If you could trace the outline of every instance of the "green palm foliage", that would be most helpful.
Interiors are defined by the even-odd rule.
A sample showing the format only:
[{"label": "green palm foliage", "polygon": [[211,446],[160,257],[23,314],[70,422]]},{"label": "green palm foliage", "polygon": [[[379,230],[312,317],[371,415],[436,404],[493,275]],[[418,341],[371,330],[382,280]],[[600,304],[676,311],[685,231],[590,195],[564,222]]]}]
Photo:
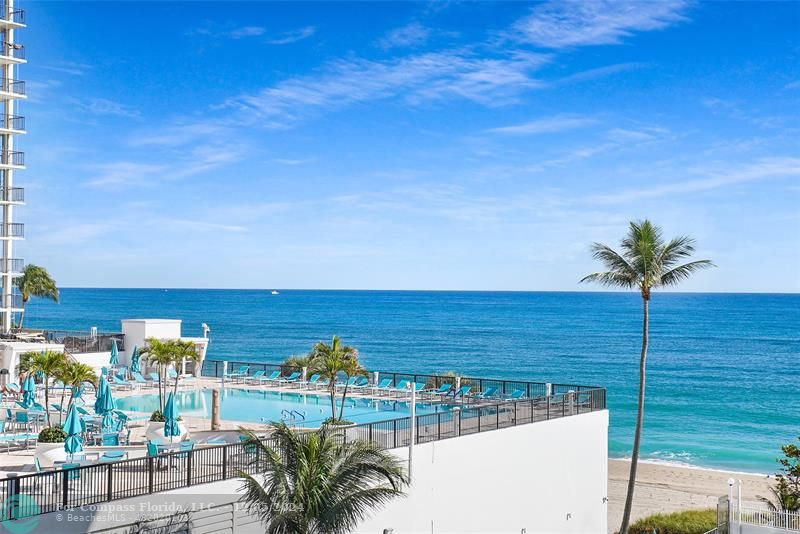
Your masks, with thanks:
[{"label": "green palm foliage", "polygon": [[246,431],[250,452],[256,459],[250,467],[255,467],[256,475],[241,472],[244,493],[243,500],[249,511],[259,516],[268,534],[343,534],[351,532],[374,510],[402,495],[406,479],[400,461],[375,443],[359,440],[342,443],[335,430],[322,429],[316,432],[300,433],[292,430],[283,423],[274,423],[270,442],[261,442],[250,432]]},{"label": "green palm foliage", "polygon": [[342,421],[344,405],[348,389],[346,383],[343,391],[341,408],[337,417],[336,406],[336,383],[341,374],[348,378],[355,376],[365,376],[367,372],[358,360],[358,352],[356,348],[344,345],[338,336],[333,336],[331,344],[320,342],[315,344],[310,354],[311,358],[310,369],[328,381],[328,387],[331,404],[331,422]]},{"label": "green palm foliage", "polygon": [[[167,385],[166,381],[167,369],[173,364],[176,368],[185,359],[196,361],[200,358],[193,342],[173,339],[167,340],[162,340],[150,337],[146,341],[146,346],[140,350],[140,358],[145,359],[152,365],[157,368],[159,379],[158,383],[160,411],[163,412]],[[174,385],[174,391],[177,392],[178,380],[177,378]]]},{"label": "green palm foliage", "polygon": [[[779,472],[775,476],[775,485],[769,489],[774,498],[759,497],[771,510],[783,512],[800,512],[800,446],[793,443],[782,446],[784,457],[777,460],[781,466]],[[797,441],[800,442],[800,436]]]},{"label": "green palm foliage", "polygon": [[[97,377],[93,368],[86,364],[68,360],[56,376],[65,386],[62,392],[60,405],[63,413],[64,401],[66,394],[67,387],[76,390],[87,383],[97,387]],[[74,399],[72,394],[70,394],[67,410],[68,411],[72,404]]]},{"label": "green palm foliage", "polygon": [[714,266],[710,260],[700,260],[685,262],[694,252],[694,240],[687,236],[680,236],[668,241],[664,240],[661,228],[652,224],[649,220],[630,222],[628,233],[620,242],[620,253],[603,243],[593,243],[592,248],[593,256],[603,264],[606,270],[588,275],[580,282],[595,282],[605,286],[640,291],[643,303],[642,349],[640,354],[639,377],[638,409],[627,494],[620,534],[628,534],[629,523],[635,485],[644,412],[646,361],[649,337],[649,306],[652,290],[656,288],[674,286],[687,279],[697,271]]},{"label": "green palm foliage", "polygon": [[56,376],[61,372],[65,365],[67,360],[64,354],[60,352],[50,351],[24,353],[20,360],[20,370],[33,374],[42,374],[44,378],[45,408],[48,427],[51,426],[49,396],[49,379]]},{"label": "green palm foliage", "polygon": [[45,268],[31,264],[26,265],[22,275],[14,279],[14,283],[21,293],[23,310],[20,316],[18,327],[22,328],[25,315],[25,308],[28,301],[33,297],[37,297],[49,299],[58,302],[59,298],[59,291],[55,281]]}]

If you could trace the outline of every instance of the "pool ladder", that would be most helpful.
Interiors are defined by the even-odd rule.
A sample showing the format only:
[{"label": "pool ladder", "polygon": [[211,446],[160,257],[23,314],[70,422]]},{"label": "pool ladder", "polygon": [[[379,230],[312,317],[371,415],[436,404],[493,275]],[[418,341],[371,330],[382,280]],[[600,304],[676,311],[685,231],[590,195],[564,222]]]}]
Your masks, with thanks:
[{"label": "pool ladder", "polygon": [[289,410],[283,409],[281,412],[281,420],[287,420],[293,422],[297,420],[304,421],[305,419],[305,413],[294,410]]}]

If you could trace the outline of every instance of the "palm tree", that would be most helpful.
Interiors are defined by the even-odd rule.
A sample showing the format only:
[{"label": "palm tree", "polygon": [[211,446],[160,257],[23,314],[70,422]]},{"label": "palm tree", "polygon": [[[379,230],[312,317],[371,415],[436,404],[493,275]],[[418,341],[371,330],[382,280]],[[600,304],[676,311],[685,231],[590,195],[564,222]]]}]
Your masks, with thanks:
[{"label": "palm tree", "polygon": [[344,389],[342,399],[342,404],[338,418],[336,412],[336,383],[340,374],[344,374],[348,379],[352,376],[365,375],[366,371],[360,364],[358,360],[358,352],[356,348],[343,345],[340,338],[334,335],[330,345],[323,342],[316,343],[311,352],[311,370],[327,380],[331,403],[331,413],[330,422],[342,421],[344,403],[347,393],[347,383]]},{"label": "palm tree", "polygon": [[59,291],[55,281],[45,268],[31,264],[25,266],[22,276],[14,278],[14,283],[21,293],[22,299],[22,310],[19,321],[18,327],[22,329],[25,313],[25,308],[27,303],[31,297],[37,297],[46,298],[58,303],[59,297]]},{"label": "palm tree", "polygon": [[604,286],[638,290],[642,297],[643,311],[642,343],[639,368],[638,410],[627,493],[620,534],[627,534],[635,485],[644,411],[646,364],[649,330],[649,304],[652,290],[659,287],[675,286],[699,270],[713,266],[712,260],[698,260],[680,264],[694,253],[694,240],[687,236],[680,236],[665,243],[662,234],[662,230],[647,220],[630,222],[627,236],[620,242],[621,253],[606,245],[597,242],[592,245],[593,257],[602,262],[607,270],[591,274],[583,278],[580,282],[596,282]]},{"label": "palm tree", "polygon": [[166,384],[163,384],[165,372],[166,368],[174,361],[174,357],[172,349],[167,341],[151,338],[146,339],[147,345],[140,350],[140,358],[146,359],[150,364],[156,366],[159,378],[158,382],[159,396],[159,409],[163,412],[164,404],[164,399],[166,391]]},{"label": "palm tree", "polygon": [[[69,386],[74,392],[84,384],[90,384],[96,388],[97,386],[97,376],[92,367],[83,363],[68,361],[62,370],[60,377],[65,386]],[[72,403],[75,397],[70,394],[67,406],[67,412],[72,407]],[[64,407],[64,397],[65,391],[61,391],[61,406]]]},{"label": "palm tree", "polygon": [[261,442],[252,432],[244,431],[256,459],[251,465],[256,471],[255,475],[239,472],[243,481],[244,501],[249,511],[259,516],[268,534],[342,534],[353,532],[360,521],[364,520],[372,509],[381,507],[391,500],[403,494],[402,488],[407,482],[400,461],[373,442],[358,440],[342,443],[336,432],[325,427],[316,432],[300,433],[292,430],[284,423],[273,423],[270,442]]},{"label": "palm tree", "polygon": [[189,360],[195,362],[199,361],[199,353],[198,353],[195,345],[191,341],[175,340],[166,341],[173,355],[173,365],[175,366],[177,374],[174,385],[174,393],[177,394],[178,382],[180,378],[180,374],[177,371],[178,366],[182,365],[184,360]]},{"label": "palm tree", "polygon": [[24,366],[24,370],[30,373],[43,375],[45,400],[45,409],[47,421],[47,425],[51,427],[49,396],[49,381],[50,377],[57,376],[66,364],[66,357],[62,352],[50,351],[35,352],[29,353],[27,358],[21,358],[20,368]]}]

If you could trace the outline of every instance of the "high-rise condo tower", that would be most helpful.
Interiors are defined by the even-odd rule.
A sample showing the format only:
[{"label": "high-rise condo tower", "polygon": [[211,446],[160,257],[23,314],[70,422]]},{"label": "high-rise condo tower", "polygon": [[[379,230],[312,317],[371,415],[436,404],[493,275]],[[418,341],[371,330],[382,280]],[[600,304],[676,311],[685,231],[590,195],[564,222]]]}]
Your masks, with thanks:
[{"label": "high-rise condo tower", "polygon": [[2,227],[0,227],[0,240],[3,250],[0,259],[0,277],[2,277],[2,294],[0,298],[0,319],[2,323],[2,332],[7,334],[13,326],[16,313],[22,311],[21,296],[15,291],[14,280],[23,271],[24,261],[14,257],[14,241],[24,238],[24,225],[14,222],[14,207],[24,203],[24,190],[14,185],[15,172],[25,168],[24,153],[15,148],[17,136],[25,133],[25,120],[19,109],[20,101],[26,98],[25,83],[18,78],[18,66],[26,63],[24,47],[16,42],[17,30],[25,27],[24,10],[15,7],[15,0],[0,0],[0,104],[2,111],[0,122],[0,204],[2,211]]}]

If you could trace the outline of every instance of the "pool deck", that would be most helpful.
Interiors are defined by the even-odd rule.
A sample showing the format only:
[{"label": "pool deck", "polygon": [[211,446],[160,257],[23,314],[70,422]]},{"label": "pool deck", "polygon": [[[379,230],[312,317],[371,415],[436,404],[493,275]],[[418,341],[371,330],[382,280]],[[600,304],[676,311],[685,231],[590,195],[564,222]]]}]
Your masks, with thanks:
[{"label": "pool deck", "polygon": [[[14,449],[8,452],[0,448],[0,479],[11,474],[23,474],[33,472],[35,446],[32,445],[26,449]],[[290,384],[282,383],[256,384],[226,380],[225,389],[236,389],[285,392],[290,393],[307,393],[328,396],[328,389],[323,387],[309,387],[294,383]],[[361,389],[348,389],[348,398],[372,398],[382,400],[410,400],[410,393],[380,391],[380,395],[371,388]],[[222,389],[220,378],[199,377],[191,380],[180,380],[179,391]],[[220,430],[234,431],[243,428],[251,429],[258,434],[267,433],[268,424],[245,421],[220,420]],[[417,393],[417,402],[448,403],[463,403],[473,407],[483,404],[491,404],[497,401],[482,401],[475,399],[445,399]],[[182,416],[183,422],[190,434],[194,432],[211,430],[211,417]],[[131,444],[144,446],[147,441],[145,435],[147,420],[138,420],[129,422]],[[158,387],[140,386],[131,390],[127,389],[114,388],[113,395],[118,398],[158,393]],[[86,395],[86,404],[90,406],[94,404],[94,395]],[[150,412],[125,412],[148,417]],[[50,402],[59,402],[59,396],[51,394]],[[340,399],[343,388],[337,388],[337,393]],[[51,411],[51,417],[58,417],[57,413]],[[39,401],[43,403],[41,392]]]}]

